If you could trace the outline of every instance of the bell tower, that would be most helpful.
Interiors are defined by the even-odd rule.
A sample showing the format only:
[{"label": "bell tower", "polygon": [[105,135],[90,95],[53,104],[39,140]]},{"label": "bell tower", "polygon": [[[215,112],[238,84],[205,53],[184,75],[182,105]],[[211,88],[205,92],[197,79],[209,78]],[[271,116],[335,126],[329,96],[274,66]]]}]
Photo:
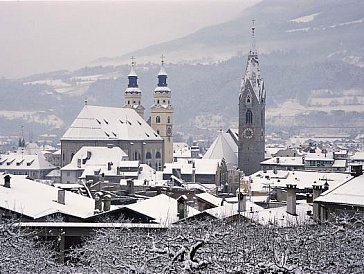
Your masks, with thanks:
[{"label": "bell tower", "polygon": [[135,59],[132,55],[131,60],[132,60],[130,73],[128,75],[128,86],[126,90],[125,89],[124,104],[123,108],[129,108],[134,109],[144,120],[144,112],[145,108],[141,105],[141,91],[138,86],[138,77],[135,71]]},{"label": "bell tower", "polygon": [[264,160],[265,156],[265,109],[266,93],[263,78],[261,77],[258,59],[258,54],[255,45],[255,29],[254,20],[253,18],[252,29],[252,36],[251,49],[248,55],[248,58],[245,73],[242,79],[239,100],[239,129],[238,152],[238,168],[246,174],[244,175],[250,175],[260,170],[260,162]]},{"label": "bell tower", "polygon": [[161,61],[161,66],[160,71],[158,74],[158,82],[157,86],[154,91],[153,98],[153,104],[151,108],[151,126],[164,140],[164,150],[163,155],[165,163],[169,163],[173,161],[173,118],[174,110],[171,103],[171,91],[167,84],[167,73],[164,66],[164,57],[162,54]]}]

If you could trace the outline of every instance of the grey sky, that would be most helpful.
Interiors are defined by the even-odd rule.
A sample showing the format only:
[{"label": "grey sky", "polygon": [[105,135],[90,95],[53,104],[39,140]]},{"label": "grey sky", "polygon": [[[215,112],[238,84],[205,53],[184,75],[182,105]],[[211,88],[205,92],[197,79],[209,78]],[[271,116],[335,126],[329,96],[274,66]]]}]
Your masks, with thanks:
[{"label": "grey sky", "polygon": [[14,78],[36,73],[62,69],[74,69],[86,65],[91,61],[100,57],[114,57],[153,44],[177,38],[195,31],[205,26],[226,21],[240,13],[245,8],[258,0],[230,1],[165,1],[79,2],[0,2],[0,34],[2,38],[0,45],[0,77]]}]

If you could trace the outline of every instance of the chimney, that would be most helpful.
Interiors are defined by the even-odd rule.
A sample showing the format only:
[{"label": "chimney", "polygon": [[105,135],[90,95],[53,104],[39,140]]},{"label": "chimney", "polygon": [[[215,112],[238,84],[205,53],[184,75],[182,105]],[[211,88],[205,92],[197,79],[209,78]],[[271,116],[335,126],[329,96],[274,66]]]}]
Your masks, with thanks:
[{"label": "chimney", "polygon": [[91,151],[87,151],[87,156],[86,157],[88,161],[91,157]]},{"label": "chimney", "polygon": [[127,191],[129,195],[134,195],[135,193],[134,185],[134,181],[132,180],[127,180]]},{"label": "chimney", "polygon": [[81,165],[82,159],[78,159],[77,162],[77,168],[81,168]]},{"label": "chimney", "polygon": [[288,184],[286,185],[287,191],[287,213],[291,214],[292,215],[296,215],[296,185],[292,184]]},{"label": "chimney", "polygon": [[318,198],[323,191],[323,189],[321,185],[313,185],[313,216],[314,220],[319,220],[320,218],[320,209],[319,204],[314,202],[315,199]]},{"label": "chimney", "polygon": [[11,176],[8,174],[4,176],[4,187],[9,188],[10,188],[10,184],[11,186],[10,182]]},{"label": "chimney", "polygon": [[101,212],[102,210],[102,197],[103,193],[101,192],[96,192],[95,195],[95,212]]},{"label": "chimney", "polygon": [[57,201],[59,204],[63,204],[64,206],[65,202],[65,190],[63,189],[58,189],[58,197]]},{"label": "chimney", "polygon": [[180,220],[186,218],[187,216],[187,198],[184,194],[177,199],[177,214]]},{"label": "chimney", "polygon": [[111,195],[108,194],[104,196],[103,199],[103,211],[105,212],[110,210],[111,204]]},{"label": "chimney", "polygon": [[357,177],[363,174],[363,166],[360,164],[352,164],[351,167],[350,172],[352,176]]},{"label": "chimney", "polygon": [[246,207],[247,197],[246,193],[239,192],[238,195],[238,212],[242,212],[246,211]]},{"label": "chimney", "polygon": [[195,163],[193,160],[192,165],[192,182],[195,183],[196,181],[196,172]]},{"label": "chimney", "polygon": [[108,167],[108,171],[110,171],[112,167],[113,163],[111,162],[109,162],[107,163]]},{"label": "chimney", "polygon": [[280,163],[280,158],[278,156],[276,159],[276,163]]}]

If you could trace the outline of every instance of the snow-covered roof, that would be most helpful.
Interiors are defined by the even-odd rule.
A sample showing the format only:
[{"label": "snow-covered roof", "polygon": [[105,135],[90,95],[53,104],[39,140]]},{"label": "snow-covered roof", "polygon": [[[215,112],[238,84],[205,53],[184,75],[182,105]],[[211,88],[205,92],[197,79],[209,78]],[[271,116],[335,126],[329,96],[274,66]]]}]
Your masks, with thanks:
[{"label": "snow-covered roof", "polygon": [[269,159],[262,162],[261,163],[262,165],[266,165],[283,166],[304,166],[303,162],[302,157],[276,157]]},{"label": "snow-covered roof", "polygon": [[127,89],[126,87],[125,93],[134,93],[132,94],[137,93],[141,93],[141,90],[137,87],[128,87]]},{"label": "snow-covered roof", "polygon": [[173,143],[173,157],[176,158],[191,158],[191,150],[187,144],[186,143],[182,143],[176,142],[178,143]]},{"label": "snow-covered roof", "polygon": [[364,161],[364,151],[360,151],[362,152],[357,152],[349,158],[353,161]]},{"label": "snow-covered roof", "polygon": [[260,103],[260,99],[265,96],[264,82],[261,76],[259,66],[258,56],[255,52],[251,52],[248,57],[247,65],[246,67],[245,74],[242,80],[242,89],[246,90],[251,88],[253,92]]},{"label": "snow-covered roof", "polygon": [[347,161],[345,160],[335,160],[332,166],[334,168],[346,168]]},{"label": "snow-covered roof", "polygon": [[286,206],[274,208],[270,208],[256,211],[257,212],[251,213],[248,211],[244,213],[244,216],[259,224],[266,225],[272,224],[285,227],[305,224],[311,220],[311,218],[308,214],[308,210],[312,212],[312,206],[308,204],[302,203],[304,204],[296,204],[296,215],[292,215],[287,212],[287,208]]},{"label": "snow-covered roof", "polygon": [[238,162],[238,147],[230,134],[225,132],[219,131],[217,138],[213,142],[208,150],[203,157],[203,159],[217,159],[222,160],[222,158],[224,158],[228,166],[228,167],[232,168],[233,166],[237,166]]},{"label": "snow-covered roof", "polygon": [[[64,166],[61,170],[83,170],[89,168],[97,169],[104,168],[108,169],[108,163],[111,162],[112,164],[111,168],[115,173],[117,167],[120,166],[123,161],[127,159],[127,154],[119,147],[104,147],[84,146],[73,156],[72,161],[68,165]],[[130,165],[130,162],[136,162],[137,165],[139,161],[125,161],[126,166]]]},{"label": "snow-covered roof", "polygon": [[[179,217],[177,215],[178,211],[177,210],[177,200],[174,199],[164,194],[161,194],[156,196],[149,199],[125,206],[127,208],[140,213],[147,216],[151,218],[156,222],[167,226],[176,222],[179,221]],[[187,217],[191,217],[199,213],[199,211],[187,205]]]},{"label": "snow-covered roof", "polygon": [[286,187],[287,184],[295,184],[299,189],[312,188],[312,185],[324,185],[327,181],[330,189],[335,187],[352,178],[351,174],[328,172],[300,171],[291,171],[277,170],[276,173],[272,170],[267,170],[266,172],[260,171],[255,173],[249,177],[245,177],[248,181],[250,177],[252,181],[250,187],[252,191],[268,191],[269,185],[272,189],[272,187]]},{"label": "snow-covered roof", "polygon": [[27,170],[51,170],[57,168],[54,166],[46,160],[42,153],[38,154],[31,154],[33,155],[25,154],[12,153],[10,154],[0,154],[0,170],[6,171]]},{"label": "snow-covered roof", "polygon": [[314,201],[321,202],[333,203],[358,206],[364,207],[364,175],[361,175],[345,182],[334,188],[328,189],[330,190],[323,193],[318,197]]},{"label": "snow-covered roof", "polygon": [[134,63],[131,67],[131,69],[128,75],[128,77],[137,77],[136,70],[135,72]]},{"label": "snow-covered roof", "polygon": [[171,92],[171,89],[168,87],[157,86],[154,91],[157,92]]},{"label": "snow-covered roof", "polygon": [[[223,202],[225,203],[221,206],[220,206],[203,211],[219,219],[223,219],[238,215],[238,203],[231,203]],[[255,212],[263,210],[263,208],[250,201],[246,201],[246,211],[240,213],[243,215],[247,214],[249,212]]]},{"label": "snow-covered roof", "polygon": [[[195,174],[203,174],[207,175],[216,174],[217,168],[221,161],[221,159],[194,159],[195,167]],[[181,174],[192,174],[192,162],[185,159],[178,159],[178,161],[176,162],[170,163],[166,163],[163,172],[165,174],[172,174],[172,169],[179,169],[181,170]]]},{"label": "snow-covered roof", "polygon": [[4,178],[4,174],[0,174],[0,207],[16,212],[35,219],[40,218],[55,213],[61,213],[82,218],[87,218],[94,215],[94,210],[95,204],[93,199],[81,195],[66,191],[65,196],[65,204],[61,204],[57,202],[58,196],[58,188],[33,181],[25,178],[27,176],[17,175],[11,175],[10,189],[3,186]]},{"label": "snow-covered roof", "polygon": [[208,193],[200,193],[195,195],[197,198],[207,202],[212,205],[216,206],[220,206],[222,201],[222,198],[220,198]]},{"label": "snow-covered roof", "polygon": [[106,107],[98,106],[85,105],[79,114],[60,140],[130,140],[161,141],[163,140],[139,115],[135,110],[127,108]]},{"label": "snow-covered roof", "polygon": [[166,70],[165,69],[164,65],[162,65],[158,74],[158,76],[166,76],[167,74]]},{"label": "snow-covered roof", "polygon": [[305,161],[319,160],[322,161],[334,161],[333,153],[324,153],[318,152],[320,153],[309,153],[305,154]]}]

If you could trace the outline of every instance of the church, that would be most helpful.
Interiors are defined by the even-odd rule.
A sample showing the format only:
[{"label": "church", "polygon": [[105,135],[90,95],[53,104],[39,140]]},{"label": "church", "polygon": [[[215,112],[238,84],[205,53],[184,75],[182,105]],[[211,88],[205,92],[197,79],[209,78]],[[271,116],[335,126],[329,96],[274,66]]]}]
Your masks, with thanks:
[{"label": "church", "polygon": [[162,170],[165,162],[172,162],[173,156],[173,115],[174,111],[171,102],[171,91],[167,84],[167,74],[164,65],[164,61],[162,56],[161,68],[157,77],[158,81],[153,94],[153,104],[151,110],[150,125],[144,119],[144,113],[145,109],[142,104],[142,92],[139,88],[138,83],[138,78],[135,68],[135,63],[132,57],[131,71],[128,75],[128,85],[124,93],[124,106],[119,108],[115,107],[95,106],[88,105],[86,100],[84,107],[61,139],[62,166],[69,164],[76,152],[85,146],[120,147],[128,156],[130,160],[137,160],[150,166],[156,170]]},{"label": "church", "polygon": [[266,93],[263,78],[261,77],[258,58],[258,55],[255,44],[255,30],[254,21],[253,19],[251,49],[248,55],[248,58],[245,73],[242,79],[239,98],[239,128],[238,151],[238,168],[246,175],[250,175],[260,170],[260,162],[264,161],[265,157],[265,115]]}]

